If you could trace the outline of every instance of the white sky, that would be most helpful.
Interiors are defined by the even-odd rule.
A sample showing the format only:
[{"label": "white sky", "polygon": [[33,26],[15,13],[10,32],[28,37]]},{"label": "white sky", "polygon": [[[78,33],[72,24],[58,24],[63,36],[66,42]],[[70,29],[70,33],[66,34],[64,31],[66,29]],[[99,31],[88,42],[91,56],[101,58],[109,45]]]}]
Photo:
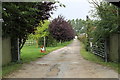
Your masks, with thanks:
[{"label": "white sky", "polygon": [[88,12],[93,8],[89,7],[92,5],[87,1],[89,0],[57,0],[66,5],[65,9],[64,7],[58,7],[57,12],[56,10],[52,16],[53,19],[57,17],[58,15],[62,15],[63,16],[67,19],[78,19],[76,18],[81,19],[79,18],[86,20],[86,15],[90,15],[89,14]]}]

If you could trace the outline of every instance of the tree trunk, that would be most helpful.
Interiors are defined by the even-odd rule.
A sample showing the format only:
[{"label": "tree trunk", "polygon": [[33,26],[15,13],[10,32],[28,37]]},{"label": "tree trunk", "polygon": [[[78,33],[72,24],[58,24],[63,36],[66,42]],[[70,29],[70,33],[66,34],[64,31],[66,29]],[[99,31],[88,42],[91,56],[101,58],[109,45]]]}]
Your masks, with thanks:
[{"label": "tree trunk", "polygon": [[19,38],[17,39],[18,45],[17,43],[18,47],[18,60],[20,63],[20,49],[19,44],[20,46],[19,42]]},{"label": "tree trunk", "polygon": [[46,52],[46,38],[44,36],[44,46]]},{"label": "tree trunk", "polygon": [[19,39],[19,45],[20,51],[24,45],[26,41],[26,39]]},{"label": "tree trunk", "polygon": [[36,48],[38,48],[38,40],[36,40]]},{"label": "tree trunk", "polygon": [[18,45],[19,47],[18,43],[18,39],[16,38],[11,38],[11,52],[12,58],[12,62],[14,62],[18,61]]},{"label": "tree trunk", "polygon": [[61,39],[60,41],[60,45],[62,43]]}]

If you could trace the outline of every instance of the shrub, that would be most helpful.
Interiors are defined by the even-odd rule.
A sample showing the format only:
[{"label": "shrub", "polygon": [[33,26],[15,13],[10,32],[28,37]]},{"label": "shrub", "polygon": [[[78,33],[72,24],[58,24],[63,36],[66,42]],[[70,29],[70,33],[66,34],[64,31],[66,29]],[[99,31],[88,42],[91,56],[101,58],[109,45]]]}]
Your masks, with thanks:
[{"label": "shrub", "polygon": [[58,41],[63,41],[61,42],[68,41],[69,41],[73,39],[75,35],[74,32],[74,31],[72,27],[69,22],[65,20],[62,16],[58,16],[58,18],[56,18],[50,23],[49,27],[49,31],[50,33],[53,37],[54,38]]}]

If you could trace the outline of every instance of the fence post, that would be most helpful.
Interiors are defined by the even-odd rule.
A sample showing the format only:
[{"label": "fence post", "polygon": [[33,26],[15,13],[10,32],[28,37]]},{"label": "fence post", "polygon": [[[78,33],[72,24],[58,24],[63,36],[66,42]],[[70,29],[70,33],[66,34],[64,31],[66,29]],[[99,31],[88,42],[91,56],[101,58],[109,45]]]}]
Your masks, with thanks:
[{"label": "fence post", "polygon": [[107,50],[107,39],[105,39],[105,45],[104,43],[105,47],[105,62],[108,62]]},{"label": "fence post", "polygon": [[[120,62],[120,44],[118,44],[118,59],[119,57],[118,62]],[[118,34],[118,42],[120,42],[120,34]],[[120,63],[119,66],[120,68]]]},{"label": "fence post", "polygon": [[46,38],[44,36],[44,46],[46,52]]},{"label": "fence post", "polygon": [[19,37],[18,39],[18,60],[20,63],[20,53],[19,42]]}]

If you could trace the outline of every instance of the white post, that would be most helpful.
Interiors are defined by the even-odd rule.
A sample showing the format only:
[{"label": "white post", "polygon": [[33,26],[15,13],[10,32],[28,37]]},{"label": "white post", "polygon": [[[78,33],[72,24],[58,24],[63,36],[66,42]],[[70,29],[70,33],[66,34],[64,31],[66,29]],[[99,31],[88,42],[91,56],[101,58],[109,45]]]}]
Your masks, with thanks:
[{"label": "white post", "polygon": [[19,37],[18,39],[18,61],[20,61],[20,54],[19,43]]},{"label": "white post", "polygon": [[44,36],[44,48],[46,52],[46,40]]}]

